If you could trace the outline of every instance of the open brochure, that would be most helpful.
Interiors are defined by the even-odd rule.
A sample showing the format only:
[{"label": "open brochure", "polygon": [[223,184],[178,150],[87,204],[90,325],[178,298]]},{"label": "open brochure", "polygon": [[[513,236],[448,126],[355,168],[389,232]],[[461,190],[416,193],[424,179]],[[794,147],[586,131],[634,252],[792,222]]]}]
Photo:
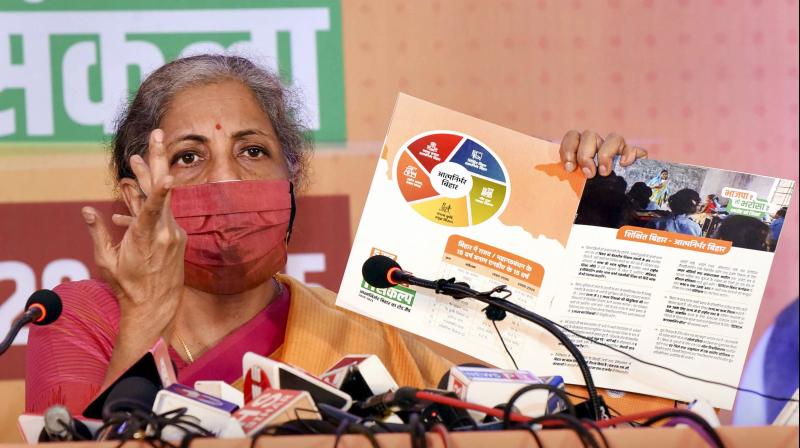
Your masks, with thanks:
[{"label": "open brochure", "polygon": [[[644,160],[625,168],[616,165],[613,175],[586,180],[579,173],[567,173],[558,159],[558,146],[402,94],[398,99],[337,298],[338,305],[443,344],[499,367],[514,367],[491,322],[484,317],[482,303],[468,299],[458,301],[428,290],[402,286],[377,290],[364,282],[360,267],[370,255],[382,254],[396,259],[402,267],[425,279],[454,278],[482,291],[505,283],[513,293],[509,300],[587,336],[623,350],[639,358],[695,376],[732,385],[738,384],[785,212],[793,189],[793,181],[702,167]],[[597,386],[683,400],[703,398],[719,408],[731,409],[736,391],[672,374],[568,334],[587,357]],[[543,376],[561,374],[568,383],[582,384],[582,378],[571,355],[548,333],[517,317],[509,316],[496,324],[519,367]]]}]

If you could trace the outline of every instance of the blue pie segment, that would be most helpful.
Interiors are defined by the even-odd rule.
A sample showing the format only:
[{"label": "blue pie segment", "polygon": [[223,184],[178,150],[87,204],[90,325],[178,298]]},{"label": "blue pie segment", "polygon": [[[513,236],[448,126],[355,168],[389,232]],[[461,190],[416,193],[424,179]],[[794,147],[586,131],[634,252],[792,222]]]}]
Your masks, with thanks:
[{"label": "blue pie segment", "polygon": [[449,161],[462,165],[470,172],[492,179],[502,182],[506,181],[503,171],[499,163],[492,153],[484,147],[471,139],[467,139]]}]

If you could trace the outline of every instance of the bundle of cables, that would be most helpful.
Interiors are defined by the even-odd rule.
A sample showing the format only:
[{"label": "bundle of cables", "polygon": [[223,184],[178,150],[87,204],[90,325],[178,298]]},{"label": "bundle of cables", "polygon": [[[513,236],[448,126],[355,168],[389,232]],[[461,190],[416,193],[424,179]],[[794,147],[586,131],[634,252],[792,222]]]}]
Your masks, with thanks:
[{"label": "bundle of cables", "polygon": [[[188,446],[192,439],[198,437],[213,437],[214,434],[202,427],[197,419],[187,414],[187,408],[179,408],[158,415],[151,410],[158,388],[150,381],[144,378],[134,376],[122,380],[110,392],[103,406],[103,424],[96,432],[96,440],[119,440],[119,446],[130,440],[144,441],[154,448],[174,448],[178,447],[164,439],[182,439],[181,446]],[[165,437],[168,430],[174,431],[172,437]]]},{"label": "bundle of cables", "polygon": [[[600,421],[596,421],[589,419],[578,419],[574,412],[574,408],[568,405],[566,412],[552,415],[547,415],[512,424],[512,411],[514,403],[524,394],[533,390],[551,387],[543,385],[531,385],[521,389],[510,398],[504,410],[503,421],[505,427],[511,429],[524,429],[530,431],[538,446],[542,446],[541,442],[536,433],[537,429],[547,429],[560,428],[573,430],[578,436],[584,447],[601,448],[600,441],[604,447],[609,448],[608,441],[603,433],[603,429],[625,425],[641,427],[650,427],[667,419],[665,426],[673,426],[684,424],[699,434],[711,447],[724,448],[724,444],[716,430],[701,416],[691,411],[680,409],[671,409],[657,410],[624,416],[620,415]],[[565,403],[570,403],[563,394],[558,394]]]},{"label": "bundle of cables", "polygon": [[[132,410],[115,412],[109,415],[97,432],[99,440],[118,440],[120,446],[131,440],[143,441],[155,448],[176,448],[180,446],[188,446],[192,439],[199,437],[213,437],[214,434],[205,429],[192,417],[186,414],[187,408],[180,408],[160,414],[156,414],[149,410]],[[164,432],[170,429],[177,429],[183,435],[181,445],[176,445],[167,441]]]},{"label": "bundle of cables", "polygon": [[[419,390],[412,388],[400,388],[396,393],[403,397],[396,403],[403,409],[396,413],[403,418],[403,423],[385,423],[373,417],[355,418],[350,414],[339,412],[338,416],[326,413],[324,407],[319,408],[327,420],[298,419],[265,428],[253,437],[251,447],[263,436],[314,434],[331,434],[336,436],[334,447],[338,446],[341,436],[345,434],[357,434],[365,436],[373,447],[381,447],[375,434],[386,433],[408,433],[413,447],[427,448],[426,432],[437,433],[442,439],[445,447],[451,446],[449,432],[474,431],[484,429],[508,429],[529,431],[537,445],[541,447],[540,431],[558,429],[574,431],[583,447],[594,448],[610,447],[603,432],[606,428],[624,426],[651,427],[665,421],[664,426],[685,425],[695,431],[712,447],[724,448],[724,444],[716,431],[700,416],[688,410],[668,409],[623,416],[617,416],[599,422],[577,416],[575,407],[563,390],[549,385],[535,384],[521,389],[511,397],[502,409],[490,408],[460,400],[438,390]],[[534,418],[515,412],[514,404],[527,392],[546,389],[560,398],[566,407],[564,412]],[[446,408],[475,411],[486,414],[488,423],[480,425],[472,421],[457,421],[463,426],[454,426],[453,421],[443,422],[439,413]]]},{"label": "bundle of cables", "polygon": [[[445,447],[452,446],[450,432],[509,429],[525,430],[529,432],[538,446],[542,446],[540,434],[544,430],[565,429],[574,432],[582,446],[590,448],[610,447],[603,432],[606,428],[622,426],[654,426],[662,422],[664,426],[685,425],[698,433],[712,447],[723,448],[724,444],[715,430],[700,416],[687,410],[669,409],[615,417],[597,422],[593,420],[579,417],[566,392],[552,385],[535,384],[519,389],[502,408],[491,408],[457,399],[453,393],[439,390],[422,390],[406,387],[396,390],[386,406],[401,417],[403,423],[386,423],[378,416],[361,417],[322,404],[317,407],[325,420],[301,418],[304,411],[316,414],[317,410],[295,409],[295,419],[281,424],[266,427],[252,437],[251,448],[264,436],[323,434],[335,435],[334,447],[338,446],[344,434],[356,434],[366,437],[372,447],[381,447],[376,434],[387,433],[408,433],[413,448],[428,448],[427,432],[432,432],[441,437]],[[104,408],[104,424],[97,431],[99,440],[118,440],[121,445],[130,440],[142,441],[155,448],[187,448],[195,438],[215,436],[200,425],[196,419],[186,414],[185,407],[157,415],[129,394],[123,398],[109,397]],[[526,393],[543,389],[555,395],[566,405],[564,412],[532,418],[516,412],[515,403]],[[487,416],[483,423],[479,424],[469,417],[468,410],[476,411]],[[153,384],[142,383],[129,385],[141,391]],[[178,445],[165,440],[182,440]],[[141,395],[150,395],[155,391],[145,391]]]}]

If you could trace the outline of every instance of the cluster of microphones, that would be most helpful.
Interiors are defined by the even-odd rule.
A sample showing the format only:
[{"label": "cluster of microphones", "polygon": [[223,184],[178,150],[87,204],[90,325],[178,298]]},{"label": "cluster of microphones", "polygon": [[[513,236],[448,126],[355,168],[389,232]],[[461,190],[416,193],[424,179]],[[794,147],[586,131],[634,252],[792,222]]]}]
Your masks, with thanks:
[{"label": "cluster of microphones", "polygon": [[[221,381],[198,381],[192,385],[179,384],[163,338],[143,357],[96,397],[81,415],[74,415],[63,405],[50,406],[43,415],[24,414],[19,417],[19,426],[28,442],[143,439],[182,440],[188,437],[212,437],[237,438],[276,434],[334,433],[338,428],[361,425],[375,432],[424,432],[439,424],[451,431],[495,430],[542,415],[564,412],[566,407],[563,395],[552,392],[564,388],[561,376],[539,378],[529,371],[496,369],[473,364],[456,366],[444,373],[436,389],[401,388],[377,356],[365,354],[347,355],[317,377],[299,368],[251,352],[242,357],[243,375],[240,389]],[[32,295],[22,316],[15,324],[6,339],[11,341],[22,326],[29,324],[45,325],[54,322],[61,313],[61,300],[54,291],[41,290]],[[530,389],[527,393],[514,395],[526,386]]]},{"label": "cluster of microphones", "polygon": [[[466,284],[444,279],[433,281],[416,278],[388,257],[374,256],[365,262],[362,272],[365,281],[378,288],[386,288],[400,283],[429,288],[457,299],[472,298],[485,302],[500,320],[506,311],[527,319],[543,327],[559,339],[582,366],[589,398],[576,406],[569,399],[561,376],[538,377],[529,371],[496,369],[474,364],[457,365],[445,372],[436,388],[426,389],[399,386],[378,357],[370,354],[347,355],[316,377],[300,368],[251,352],[242,358],[242,380],[238,387],[219,381],[198,381],[191,385],[179,383],[166,343],[162,338],[137,362],[96,396],[78,417],[63,405],[53,405],[42,415],[24,414],[19,417],[19,426],[26,441],[117,440],[179,441],[185,444],[195,437],[256,438],[266,435],[331,434],[357,433],[372,436],[377,433],[406,432],[419,442],[427,431],[473,431],[554,426],[574,430],[585,446],[599,446],[586,426],[599,427],[589,420],[608,419],[608,408],[595,390],[588,366],[579,351],[552,322],[493,295],[508,292],[503,285],[487,292],[474,291]],[[27,324],[46,325],[57,320],[63,307],[56,292],[41,289],[31,296],[23,313],[0,344],[0,355],[7,350],[17,333]],[[669,410],[650,415],[644,426],[672,417],[692,419],[715,446],[724,446],[708,421],[691,411]],[[618,424],[613,417],[600,425]],[[631,419],[619,416],[620,423]]]},{"label": "cluster of microphones", "polygon": [[[133,375],[131,369],[106,390],[77,418],[62,405],[51,406],[42,416],[25,414],[20,417],[20,425],[29,441],[109,440],[154,439],[165,441],[179,441],[195,437],[236,438],[294,434],[333,433],[342,426],[362,425],[376,432],[425,432],[440,424],[450,431],[498,430],[504,427],[504,413],[508,399],[524,387],[535,384],[547,384],[563,389],[562,377],[539,378],[527,371],[497,369],[473,365],[455,366],[445,373],[436,389],[419,389],[399,386],[376,355],[347,355],[317,377],[299,368],[250,352],[243,357],[242,391],[222,381],[198,381],[190,386],[175,382],[167,384],[159,374],[144,376]],[[512,406],[505,423],[529,420],[533,417],[565,411],[563,400],[547,390],[537,389],[519,397]],[[147,363],[158,363],[158,356],[152,356]]]}]

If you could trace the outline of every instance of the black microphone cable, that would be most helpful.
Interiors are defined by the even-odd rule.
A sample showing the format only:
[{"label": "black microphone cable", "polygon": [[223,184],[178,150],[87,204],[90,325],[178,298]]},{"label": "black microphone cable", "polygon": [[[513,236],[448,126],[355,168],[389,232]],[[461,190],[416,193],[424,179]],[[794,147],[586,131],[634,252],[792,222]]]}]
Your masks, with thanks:
[{"label": "black microphone cable", "polygon": [[[685,378],[732,389],[737,391],[755,394],[764,398],[777,401],[794,402],[800,401],[791,397],[782,397],[764,393],[752,389],[735,386],[717,381],[702,378],[684,373],[672,368],[652,362],[644,360],[623,350],[579,333],[561,324],[542,317],[554,326],[582,339],[597,345],[602,346],[627,357],[642,364],[662,369]],[[510,302],[505,301],[517,308],[518,306]],[[452,280],[438,280],[448,282]]]},{"label": "black microphone cable", "polygon": [[178,448],[173,444],[163,439],[164,431],[169,428],[175,428],[182,431],[182,443],[187,444],[195,437],[210,437],[215,435],[200,425],[195,418],[187,415],[187,408],[178,408],[159,414],[152,411],[152,407],[158,392],[158,387],[151,381],[146,378],[138,376],[131,376],[122,379],[113,386],[109,392],[103,405],[102,415],[104,423],[97,431],[96,439],[101,440],[118,440],[121,445],[130,440],[141,440],[156,448],[163,447]]},{"label": "black microphone cable", "polygon": [[[575,417],[568,414],[552,414],[535,418],[525,425],[530,427],[542,424],[546,422],[551,424],[547,429],[568,429],[575,433],[584,447],[589,448],[600,448],[592,433],[585,427],[583,422]],[[553,426],[554,422],[558,426]]]},{"label": "black microphone cable", "polygon": [[513,364],[515,369],[519,370],[518,364],[507,346],[503,337],[497,325],[496,320],[490,320],[495,330],[504,349],[508,355]]},{"label": "black microphone cable", "polygon": [[[472,298],[489,305],[485,311],[487,317],[491,320],[501,320],[507,312],[539,325],[560,341],[575,359],[583,378],[590,400],[591,411],[593,419],[602,419],[607,417],[607,412],[597,392],[589,366],[579,349],[552,321],[511,302],[506,300],[511,295],[511,291],[504,285],[496,287],[490,291],[480,292],[471,289],[466,283],[456,282],[454,278],[448,280],[442,279],[434,281],[418,278],[408,273],[404,272],[396,261],[388,257],[380,255],[374,255],[366,260],[362,267],[362,276],[367,283],[377,288],[384,288],[392,286],[401,281],[411,285],[432,289],[438,294],[445,294],[457,299]],[[399,279],[392,279],[393,274],[398,274]],[[506,294],[501,297],[494,297],[499,293]]]},{"label": "black microphone cable", "polygon": [[427,448],[427,441],[425,429],[419,414],[415,413],[411,413],[409,419],[409,433],[411,437],[412,443],[412,448]]},{"label": "black microphone cable", "polygon": [[516,401],[527,393],[536,390],[545,390],[556,395],[566,406],[566,414],[576,418],[576,411],[574,406],[569,399],[565,391],[555,386],[547,384],[530,384],[520,389],[511,396],[503,408],[503,413],[502,420],[504,429],[509,428],[511,423],[511,417]]},{"label": "black microphone cable", "polygon": [[341,438],[345,434],[359,434],[365,436],[369,442],[372,448],[381,448],[374,431],[370,428],[360,424],[350,423],[343,420],[337,428],[335,434],[334,448],[338,448]]},{"label": "black microphone cable", "polygon": [[118,448],[131,440],[143,441],[154,448],[178,448],[174,444],[164,440],[163,433],[166,428],[174,427],[184,432],[180,442],[180,446],[186,446],[196,437],[214,437],[213,433],[204,428],[186,414],[188,408],[179,408],[160,414],[156,414],[150,410],[137,409],[120,412],[113,412],[108,414],[104,423],[98,430],[98,434],[107,436],[104,440],[114,440],[119,441]]},{"label": "black microphone cable", "polygon": [[604,433],[602,428],[594,421],[590,419],[585,419],[581,421],[592,428],[597,434],[599,439],[603,442],[603,446],[606,448],[610,448],[610,444]]},{"label": "black microphone cable", "polygon": [[[267,426],[251,437],[250,448],[254,448],[262,436],[322,434],[336,435],[334,446],[338,446],[342,436],[346,434],[364,435],[372,447],[381,447],[377,435],[381,433],[408,433],[413,447],[429,447],[425,422],[417,407],[411,405],[416,401],[438,403],[465,409],[473,409],[503,417],[501,411],[438,394],[434,391],[419,390],[412,388],[402,388],[399,400],[414,409],[406,416],[407,424],[389,424],[367,417],[356,420],[334,416],[333,421],[299,419],[300,415],[295,411],[296,419],[278,424]],[[564,414],[548,415],[536,418],[529,417],[509,411],[509,419],[517,424],[509,428],[529,430],[540,447],[541,441],[536,431],[548,429],[567,429],[576,433],[583,447],[600,448],[590,429],[597,428],[594,422],[587,419],[583,422],[586,426],[581,426],[581,421],[568,411]],[[545,389],[553,392],[556,387],[549,385],[538,385],[537,389]],[[441,423],[435,423],[431,431],[442,430],[447,431]],[[558,390],[559,397],[569,403],[563,391]],[[462,427],[455,431],[471,430],[480,428]],[[523,394],[519,394],[512,399],[511,405]],[[604,434],[599,434],[601,441],[605,439]],[[301,411],[313,411],[308,408]],[[447,440],[447,434],[443,435],[438,431]],[[531,426],[538,427],[535,431]],[[534,389],[530,388],[523,393]]]},{"label": "black microphone cable", "polygon": [[698,429],[693,428],[693,429],[702,431],[701,435],[705,435],[719,448],[724,448],[725,446],[721,438],[714,428],[702,417],[691,411],[679,409],[674,409],[666,411],[659,415],[648,419],[642,423],[642,426],[649,427],[656,423],[669,418],[680,418],[687,419],[697,425]]}]

